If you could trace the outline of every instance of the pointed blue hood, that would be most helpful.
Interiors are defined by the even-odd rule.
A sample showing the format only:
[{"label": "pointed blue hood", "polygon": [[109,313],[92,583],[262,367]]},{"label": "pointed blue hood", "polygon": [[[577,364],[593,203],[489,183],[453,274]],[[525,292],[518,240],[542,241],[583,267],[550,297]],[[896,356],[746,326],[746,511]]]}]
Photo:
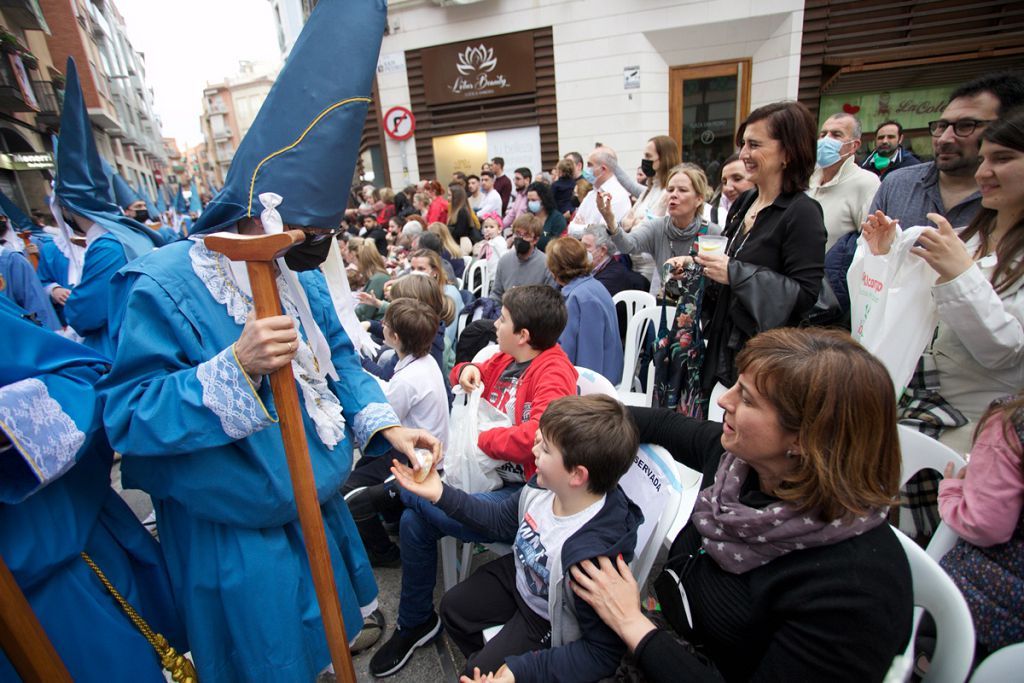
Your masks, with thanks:
[{"label": "pointed blue hood", "polygon": [[277,209],[286,225],[334,229],[341,223],[358,153],[386,18],[385,0],[320,0],[310,16],[258,114],[235,153],[222,189],[207,205],[192,233],[208,233],[229,227],[246,217],[258,217],[264,208],[257,197],[264,192],[275,192],[284,199]]},{"label": "pointed blue hood", "polygon": [[164,190],[162,186],[158,186],[157,191],[156,209],[159,215],[167,211],[167,204],[165,200]]},{"label": "pointed blue hood", "polygon": [[197,216],[203,211],[198,189],[194,180],[191,184],[190,188],[189,213],[195,213]]},{"label": "pointed blue hood", "polygon": [[114,172],[112,178],[115,201],[118,206],[122,209],[126,209],[133,203],[142,199],[137,193],[119,173]]},{"label": "pointed blue hood", "polygon": [[148,191],[144,192],[141,187],[139,188],[133,188],[138,196],[145,202],[150,219],[154,221],[159,219],[159,212],[153,201],[152,196]]},{"label": "pointed blue hood", "polygon": [[174,208],[177,213],[184,214],[188,212],[188,207],[183,195],[183,191],[181,185],[179,185],[177,194],[174,201]]},{"label": "pointed blue hood", "polygon": [[61,118],[60,141],[57,152],[57,174],[54,191],[59,203],[68,210],[102,226],[120,242],[129,261],[164,244],[164,239],[157,233],[124,215],[117,206],[110,201],[111,188],[96,147],[74,60],[69,57],[66,70],[65,100]]},{"label": "pointed blue hood", "polygon": [[13,229],[19,232],[25,231],[29,231],[33,233],[42,233],[43,231],[34,224],[28,216],[0,190],[0,213],[7,216]]}]

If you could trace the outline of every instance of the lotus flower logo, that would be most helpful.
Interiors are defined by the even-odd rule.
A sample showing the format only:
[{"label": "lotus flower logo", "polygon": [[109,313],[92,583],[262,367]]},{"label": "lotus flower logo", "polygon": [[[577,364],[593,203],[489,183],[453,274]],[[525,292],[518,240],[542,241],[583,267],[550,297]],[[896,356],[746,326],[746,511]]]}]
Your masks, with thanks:
[{"label": "lotus flower logo", "polygon": [[467,47],[464,52],[458,55],[458,60],[456,67],[460,74],[464,76],[470,76],[476,73],[484,73],[493,71],[497,65],[497,61],[495,57],[493,48],[488,48],[481,43],[478,47]]}]

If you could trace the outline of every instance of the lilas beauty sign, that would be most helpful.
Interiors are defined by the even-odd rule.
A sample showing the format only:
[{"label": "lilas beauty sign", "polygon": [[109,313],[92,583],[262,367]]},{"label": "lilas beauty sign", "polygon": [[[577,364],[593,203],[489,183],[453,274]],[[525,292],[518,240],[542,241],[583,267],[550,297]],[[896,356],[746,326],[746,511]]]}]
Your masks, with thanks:
[{"label": "lilas beauty sign", "polygon": [[421,51],[425,98],[428,104],[439,104],[533,92],[535,88],[534,69],[534,44],[532,32],[522,32],[427,48]]}]

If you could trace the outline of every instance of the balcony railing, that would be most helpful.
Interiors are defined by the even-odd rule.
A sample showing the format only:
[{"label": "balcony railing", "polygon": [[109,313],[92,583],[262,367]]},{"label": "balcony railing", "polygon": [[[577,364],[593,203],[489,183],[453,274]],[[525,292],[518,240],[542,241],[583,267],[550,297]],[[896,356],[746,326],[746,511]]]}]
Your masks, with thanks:
[{"label": "balcony railing", "polygon": [[[5,58],[0,60],[0,112],[12,113],[17,112],[32,112],[36,109],[27,102],[18,81],[8,60]],[[26,86],[31,88],[31,83]]]},{"label": "balcony railing", "polygon": [[32,81],[32,87],[40,108],[36,118],[45,125],[53,125],[59,121],[63,105],[63,91],[55,88],[51,81]]}]

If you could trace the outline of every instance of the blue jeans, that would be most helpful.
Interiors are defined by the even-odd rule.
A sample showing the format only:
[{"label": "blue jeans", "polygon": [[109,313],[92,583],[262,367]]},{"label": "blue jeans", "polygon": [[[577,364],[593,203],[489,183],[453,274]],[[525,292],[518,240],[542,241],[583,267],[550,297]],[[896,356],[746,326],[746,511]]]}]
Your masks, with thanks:
[{"label": "blue jeans", "polygon": [[[445,536],[451,536],[463,541],[476,542],[510,541],[507,539],[497,539],[478,532],[449,517],[429,502],[402,489],[400,496],[407,508],[402,515],[400,530],[400,543],[402,570],[402,585],[397,625],[403,629],[415,628],[428,620],[433,612],[433,593],[437,578],[437,567],[438,541]],[[522,484],[512,484],[491,492],[474,494],[474,498],[497,502],[514,495],[522,488]]]}]

